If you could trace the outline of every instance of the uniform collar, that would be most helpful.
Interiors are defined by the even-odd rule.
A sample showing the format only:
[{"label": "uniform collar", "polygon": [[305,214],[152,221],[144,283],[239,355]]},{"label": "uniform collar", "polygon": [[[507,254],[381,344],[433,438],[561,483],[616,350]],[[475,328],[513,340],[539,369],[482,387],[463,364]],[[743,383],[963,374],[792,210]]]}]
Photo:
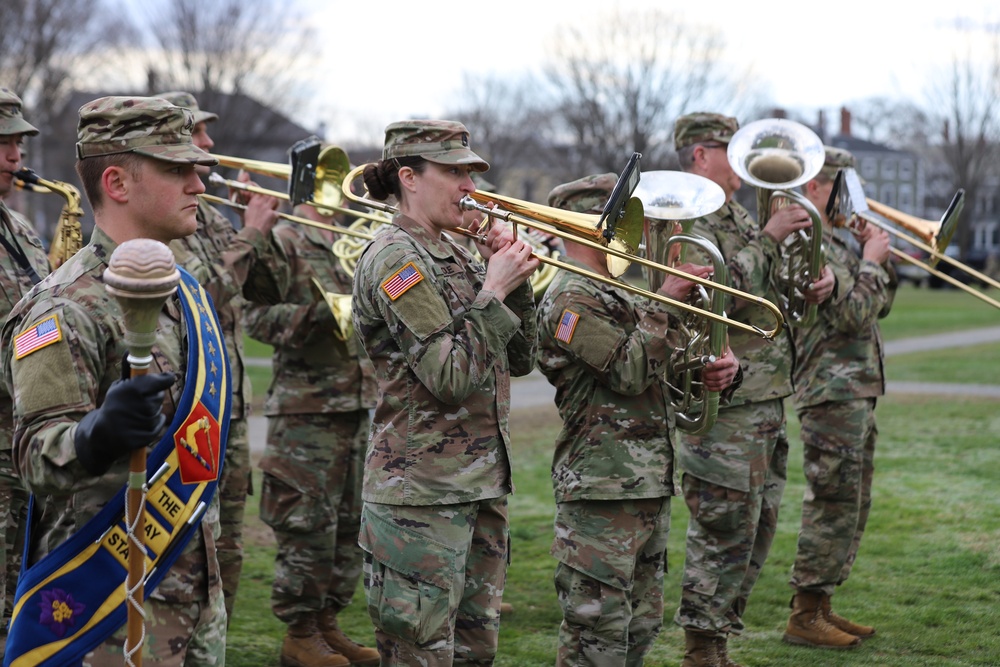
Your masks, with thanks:
[{"label": "uniform collar", "polygon": [[455,254],[451,242],[446,239],[444,234],[440,233],[435,237],[416,221],[403,214],[397,214],[393,221],[398,227],[407,233],[425,247],[432,256],[439,259],[445,259],[451,257]]},{"label": "uniform collar", "polygon": [[89,244],[94,249],[94,253],[102,262],[107,265],[111,255],[116,248],[118,244],[112,240],[108,234],[99,227],[95,224]]}]

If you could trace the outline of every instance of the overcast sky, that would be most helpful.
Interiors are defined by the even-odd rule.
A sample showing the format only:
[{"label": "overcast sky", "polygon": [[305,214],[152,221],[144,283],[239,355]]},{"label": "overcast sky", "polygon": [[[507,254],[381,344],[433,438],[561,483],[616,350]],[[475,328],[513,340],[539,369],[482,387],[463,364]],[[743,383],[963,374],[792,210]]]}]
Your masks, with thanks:
[{"label": "overcast sky", "polygon": [[[545,55],[545,43],[561,23],[600,15],[615,6],[605,0],[523,0],[455,2],[440,0],[380,0],[376,2],[305,0],[324,45],[324,83],[317,85],[317,112],[328,123],[330,139],[354,131],[382,127],[395,120],[416,115],[439,116],[460,88],[462,73],[515,73],[538,67]],[[841,0],[830,2],[719,0],[704,2],[660,0],[628,0],[617,5],[632,8],[656,7],[681,14],[690,22],[715,25],[722,30],[730,53],[746,58],[766,83],[774,105],[792,109],[826,109],[833,112],[849,101],[881,94],[920,99],[929,69],[948,62],[958,43],[951,27],[958,18],[977,23],[1000,20],[1000,7],[995,0],[903,3],[884,0]],[[368,65],[397,74],[388,76],[383,84],[374,84],[362,75]]]}]

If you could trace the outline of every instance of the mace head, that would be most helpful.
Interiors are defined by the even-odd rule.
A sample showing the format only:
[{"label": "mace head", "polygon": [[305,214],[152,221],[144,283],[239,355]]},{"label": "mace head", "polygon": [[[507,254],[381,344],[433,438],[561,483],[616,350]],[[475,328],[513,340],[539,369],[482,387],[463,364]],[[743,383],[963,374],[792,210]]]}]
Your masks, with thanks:
[{"label": "mace head", "polygon": [[115,297],[123,311],[125,323],[125,342],[129,349],[129,360],[133,365],[151,362],[150,351],[155,341],[158,317],[164,303],[175,291],[180,279],[173,254],[165,244],[152,239],[133,239],[120,244],[112,254],[103,278],[107,292]]}]

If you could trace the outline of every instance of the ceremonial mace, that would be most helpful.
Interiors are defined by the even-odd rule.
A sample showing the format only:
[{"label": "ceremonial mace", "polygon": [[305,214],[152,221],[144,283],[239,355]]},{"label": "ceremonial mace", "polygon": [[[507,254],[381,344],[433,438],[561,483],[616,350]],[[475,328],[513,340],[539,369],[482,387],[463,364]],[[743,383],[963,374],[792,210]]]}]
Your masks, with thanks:
[{"label": "ceremonial mace", "polygon": [[[156,340],[158,317],[166,300],[175,292],[180,279],[173,255],[166,245],[152,239],[133,239],[120,244],[112,254],[103,278],[107,292],[117,300],[124,315],[125,341],[128,351],[127,360],[132,378],[147,374],[153,360],[151,350]],[[131,451],[125,508],[128,539],[128,570],[126,582],[127,626],[127,639],[124,647],[126,664],[141,667],[143,642],[145,633],[143,609],[146,549],[143,540],[146,485],[146,447],[140,447]]]}]

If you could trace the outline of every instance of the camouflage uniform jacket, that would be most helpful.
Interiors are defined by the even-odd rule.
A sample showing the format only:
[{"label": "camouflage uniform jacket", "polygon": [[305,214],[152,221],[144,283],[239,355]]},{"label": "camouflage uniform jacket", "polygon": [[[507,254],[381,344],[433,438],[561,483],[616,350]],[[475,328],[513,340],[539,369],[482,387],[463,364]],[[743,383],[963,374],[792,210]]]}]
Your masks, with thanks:
[{"label": "camouflage uniform jacket", "polygon": [[[0,231],[11,244],[17,243],[25,254],[28,261],[38,275],[43,278],[49,273],[49,265],[47,255],[30,222],[15,212],[8,209],[4,203],[0,200]],[[13,256],[4,249],[0,247],[0,320],[5,319],[16,304],[32,287],[32,279]],[[14,429],[13,422],[13,406],[11,396],[4,384],[0,382],[0,451],[9,451],[11,447],[11,435]]]},{"label": "camouflage uniform jacket", "polygon": [[885,390],[883,346],[878,321],[889,313],[896,289],[895,273],[869,260],[864,260],[836,234],[826,236],[826,263],[836,276],[836,288],[831,298],[819,307],[817,321],[812,327],[793,329],[796,353],[794,406],[798,409],[829,401],[882,396]]},{"label": "camouflage uniform jacket", "polygon": [[274,376],[264,406],[266,415],[340,413],[374,407],[376,390],[373,367],[352,333],[344,343],[334,335],[335,321],[327,303],[317,296],[313,283],[314,277],[327,291],[348,295],[352,289],[352,280],[331,252],[330,244],[320,230],[294,223],[280,222],[273,228],[274,241],[287,259],[278,269],[282,275],[280,282],[286,287],[279,304],[271,306],[249,304],[245,312],[246,330],[251,337],[274,346],[273,365]]},{"label": "camouflage uniform jacket", "polygon": [[[74,443],[75,430],[82,416],[100,406],[111,384],[122,376],[122,362],[127,353],[124,341],[123,315],[117,301],[107,293],[101,278],[116,244],[97,226],[89,244],[30,291],[16,307],[2,329],[4,382],[14,389],[15,412],[14,459],[17,472],[36,499],[30,558],[32,564],[63,542],[87,522],[128,482],[128,457],[115,462],[106,474],[94,478],[77,460]],[[171,603],[205,600],[216,573],[214,542],[218,529],[218,501],[214,498],[200,528],[152,596]],[[169,422],[183,390],[186,359],[186,334],[180,308],[175,296],[160,313],[152,372],[179,372],[180,377],[165,398],[164,412]],[[53,313],[57,315],[63,339],[14,361],[11,349],[14,336]]]},{"label": "camouflage uniform jacket", "polygon": [[187,270],[204,288],[213,300],[227,346],[233,384],[232,405],[232,419],[240,419],[248,416],[251,393],[250,381],[246,374],[243,347],[242,314],[246,298],[256,302],[278,303],[280,288],[272,269],[285,261],[276,255],[268,237],[255,229],[245,228],[237,232],[230,221],[205,202],[199,202],[197,218],[198,224],[195,234],[172,241],[170,247],[178,264]]},{"label": "camouflage uniform jacket", "polygon": [[[369,502],[404,505],[452,504],[499,497],[512,491],[509,433],[510,376],[527,375],[533,368],[536,350],[534,300],[527,280],[502,303],[482,288],[486,268],[443,234],[435,237],[406,216],[397,215],[392,226],[372,240],[358,263],[354,281],[353,310],[355,328],[375,368],[379,392],[366,459],[363,499]],[[393,301],[383,286],[411,262],[422,278]]]},{"label": "camouflage uniform jacket", "polygon": [[[670,317],[660,304],[631,296],[626,290],[608,286],[567,271],[560,271],[544,295],[538,310],[539,355],[538,366],[556,389],[555,401],[564,425],[556,442],[552,468],[552,477],[556,501],[656,498],[673,495],[673,451],[669,435],[673,425],[673,414],[663,379],[671,352],[677,344]],[[576,315],[575,325],[566,326],[562,321],[572,322]]]},{"label": "camouflage uniform jacket", "polygon": [[[692,233],[705,238],[715,244],[728,266],[732,287],[764,298],[774,303],[778,301],[774,278],[781,267],[780,249],[772,238],[763,234],[745,208],[734,201],[726,204],[716,212],[693,221]],[[786,328],[772,341],[731,328],[729,332],[730,347],[740,360],[743,374],[743,381],[728,403],[729,407],[786,397],[792,393],[793,350],[791,340]],[[773,319],[765,310],[731,297],[727,302],[726,313],[734,320],[767,329],[773,328]],[[653,220],[650,225],[650,259],[664,262],[664,244],[671,232],[666,230],[666,222]],[[711,264],[698,249],[693,247],[690,262]]]}]

